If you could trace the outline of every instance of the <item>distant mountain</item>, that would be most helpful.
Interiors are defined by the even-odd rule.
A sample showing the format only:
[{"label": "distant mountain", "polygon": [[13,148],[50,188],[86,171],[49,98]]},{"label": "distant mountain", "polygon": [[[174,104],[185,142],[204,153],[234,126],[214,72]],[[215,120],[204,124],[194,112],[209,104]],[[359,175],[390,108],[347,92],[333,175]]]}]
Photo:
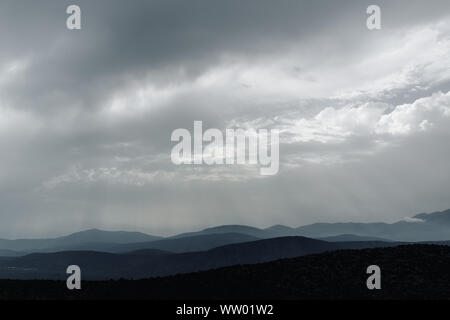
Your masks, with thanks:
[{"label": "distant mountain", "polygon": [[142,250],[121,254],[114,254],[101,252],[81,251],[50,253],[38,253],[16,258],[6,258],[0,259],[0,278],[27,279],[60,279],[66,277],[65,271],[68,265],[73,264],[80,265],[85,279],[106,279],[129,278],[135,279],[192,272],[239,264],[253,264],[285,258],[294,257],[342,249],[356,249],[397,245],[396,243],[380,242],[351,242],[335,243],[301,237],[285,237],[260,240],[217,247],[208,251],[174,254],[151,250]]},{"label": "distant mountain", "polygon": [[422,220],[429,223],[442,224],[444,224],[450,226],[450,209],[440,212],[436,212],[428,214],[426,213],[422,213],[415,216],[412,218],[415,219]]},{"label": "distant mountain", "polygon": [[173,238],[158,240],[141,242],[123,243],[95,242],[86,242],[52,246],[42,249],[36,249],[28,251],[0,251],[0,256],[23,256],[32,253],[44,253],[70,251],[94,251],[110,253],[124,253],[132,251],[151,249],[160,250],[167,252],[177,253],[203,251],[224,245],[259,240],[259,238],[243,234],[235,233],[224,233],[222,234],[208,234],[195,236],[191,236],[183,238]]},{"label": "distant mountain", "polygon": [[301,236],[301,234],[294,228],[289,227],[282,225],[275,225],[273,226],[262,230],[266,238],[275,237],[296,236]]},{"label": "distant mountain", "polygon": [[96,251],[116,253],[146,249],[156,249],[178,253],[201,251],[228,244],[238,243],[261,239],[296,236],[301,236],[333,242],[366,241],[429,242],[450,240],[450,210],[428,214],[422,213],[395,223],[317,223],[294,228],[281,225],[277,225],[263,229],[242,225],[227,225],[208,228],[200,231],[185,233],[166,238],[157,237],[138,232],[106,231],[95,229],[88,230],[61,237],[49,239],[28,239],[8,240],[0,239],[0,256],[21,256],[35,252],[84,251]]},{"label": "distant mountain", "polygon": [[233,233],[237,233],[252,236],[258,238],[265,238],[265,235],[262,230],[254,227],[242,225],[225,225],[221,226],[213,227],[196,232],[191,232],[179,234],[169,238],[176,239],[196,236],[216,234]]},{"label": "distant mountain", "polygon": [[189,236],[224,233],[239,233],[249,235],[263,239],[278,237],[295,236],[302,236],[319,239],[344,235],[354,235],[362,239],[341,238],[339,241],[357,241],[361,240],[366,241],[370,240],[389,241],[441,241],[450,240],[450,208],[449,210],[427,214],[423,213],[391,224],[387,223],[317,223],[293,228],[281,225],[277,225],[264,229],[257,228],[243,225],[227,225],[209,228],[196,232],[184,233],[171,238],[181,238]]},{"label": "distant mountain", "polygon": [[182,238],[172,238],[148,242],[124,244],[112,247],[107,251],[117,253],[121,253],[134,250],[147,249],[157,249],[177,253],[190,252],[203,251],[225,245],[259,240],[259,238],[249,235],[237,233],[212,233],[214,234],[209,234],[190,236],[186,236]]},{"label": "distant mountain", "polygon": [[288,226],[277,225],[264,229],[243,225],[224,225],[222,226],[212,227],[196,232],[183,233],[170,238],[183,238],[192,236],[205,235],[215,234],[232,233],[238,233],[247,235],[262,239],[267,238],[283,237],[292,236],[302,236],[295,228],[286,227]]},{"label": "distant mountain", "polygon": [[156,256],[161,255],[174,254],[171,252],[155,249],[139,249],[141,250],[137,250],[130,252],[124,254],[127,255],[132,255],[150,256]]},{"label": "distant mountain", "polygon": [[315,238],[321,238],[339,235],[340,234],[353,234],[362,235],[368,237],[374,237],[387,239],[391,239],[397,241],[439,241],[450,240],[450,209],[442,212],[437,212],[429,214],[420,214],[408,219],[391,224],[383,223],[317,223],[296,228],[297,231],[305,236]]},{"label": "distant mountain", "polygon": [[112,231],[106,231],[95,229],[85,231],[79,232],[63,237],[57,239],[58,243],[61,244],[69,243],[70,244],[74,243],[91,242],[99,242],[122,243],[130,243],[142,241],[152,241],[157,240],[162,238],[138,232]]},{"label": "distant mountain", "polygon": [[318,239],[321,240],[332,242],[344,242],[363,241],[377,241],[392,242],[392,240],[390,240],[382,238],[377,237],[363,236],[351,234],[343,234],[341,235],[331,236]]},{"label": "distant mountain", "polygon": [[21,251],[46,250],[54,248],[67,248],[71,246],[80,245],[84,243],[92,243],[92,242],[120,244],[147,241],[151,241],[160,239],[162,238],[137,232],[111,231],[104,231],[96,229],[92,229],[71,234],[72,235],[49,239],[24,239],[10,240],[0,239],[0,250]]},{"label": "distant mountain", "polygon": [[445,211],[427,214],[425,212],[392,224],[386,223],[317,223],[293,228],[281,225],[277,225],[264,229],[257,228],[243,225],[227,225],[209,228],[196,232],[186,233],[178,235],[172,238],[181,238],[187,236],[201,235],[217,233],[229,233],[229,232],[246,234],[263,239],[278,237],[295,236],[304,236],[319,239],[344,235],[353,235],[363,238],[359,239],[343,238],[337,241],[357,241],[361,240],[366,241],[370,240],[389,241],[441,241],[450,240],[450,209]]}]

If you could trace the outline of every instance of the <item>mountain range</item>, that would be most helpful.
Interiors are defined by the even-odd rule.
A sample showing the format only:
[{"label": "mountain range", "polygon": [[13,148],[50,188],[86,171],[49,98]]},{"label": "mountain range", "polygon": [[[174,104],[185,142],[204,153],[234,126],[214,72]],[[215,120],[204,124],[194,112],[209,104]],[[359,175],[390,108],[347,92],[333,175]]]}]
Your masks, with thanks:
[{"label": "mountain range", "polygon": [[138,279],[163,276],[208,270],[226,266],[248,264],[253,264],[287,258],[345,249],[357,249],[395,246],[401,244],[392,242],[363,241],[349,242],[330,242],[302,237],[280,237],[226,245],[204,251],[181,253],[172,253],[156,249],[145,249],[119,254],[91,251],[68,251],[52,253],[35,253],[19,257],[6,257],[0,258],[0,278],[27,279],[63,279],[67,277],[65,272],[67,267],[72,264],[78,265],[82,270],[84,279],[100,280],[126,278],[133,279]]},{"label": "mountain range", "polygon": [[113,231],[104,231],[96,229],[89,230],[75,233],[65,236],[49,239],[20,239],[14,240],[0,239],[0,250],[19,251],[24,251],[51,250],[60,248],[63,249],[68,248],[72,246],[83,245],[87,243],[130,243],[146,241],[152,241],[161,239],[161,237],[154,236],[143,233],[137,232]]},{"label": "mountain range", "polygon": [[[139,280],[125,280],[95,281],[83,280],[82,290],[67,290],[65,279],[60,281],[48,280],[0,280],[0,299],[16,300],[20,299],[59,300],[111,300],[125,299],[150,300],[181,300],[189,303],[194,300],[264,300],[277,301],[281,300],[324,299],[394,299],[398,300],[411,299],[417,300],[430,299],[446,300],[450,295],[450,246],[422,245],[412,245],[354,250],[339,250],[249,265],[235,265],[212,270]],[[366,268],[375,262],[381,267],[382,277],[382,290],[367,290],[366,283],[367,277]],[[314,308],[319,305],[313,304]]]},{"label": "mountain range", "polygon": [[387,223],[317,223],[293,228],[281,225],[276,225],[265,229],[261,229],[248,226],[234,225],[222,226],[210,228],[197,232],[185,233],[174,237],[179,237],[209,234],[216,233],[224,233],[233,232],[245,234],[261,238],[268,238],[288,236],[304,236],[318,239],[346,235],[353,237],[353,240],[357,239],[364,240],[407,241],[413,242],[424,241],[441,241],[450,239],[450,209],[440,212],[428,213],[422,213],[391,224]]},{"label": "mountain range", "polygon": [[112,231],[105,231],[94,229],[79,232],[66,236],[49,239],[22,239],[12,240],[0,239],[0,256],[19,256],[36,252],[54,252],[72,250],[102,251],[112,253],[121,253],[129,251],[144,249],[157,249],[176,253],[206,250],[223,245],[278,237],[301,236],[334,242],[345,241],[405,241],[409,242],[438,241],[450,240],[450,210],[428,214],[423,213],[407,219],[390,224],[386,223],[318,223],[302,226],[295,228],[279,225],[263,229],[241,225],[228,225],[209,228],[196,232],[185,233],[165,238],[138,232]]},{"label": "mountain range", "polygon": [[164,238],[137,232],[107,231],[92,229],[57,238],[47,239],[34,239],[0,240],[0,278],[23,279],[62,279],[66,277],[65,269],[68,265],[75,264],[83,268],[84,279],[111,279],[124,278],[137,279],[163,276],[207,270],[232,265],[253,264],[287,258],[339,250],[391,247],[416,242],[444,245],[450,245],[450,210],[428,214],[421,214],[392,224],[382,223],[318,223],[295,228],[279,225],[264,229],[240,225],[230,225],[214,227]]}]

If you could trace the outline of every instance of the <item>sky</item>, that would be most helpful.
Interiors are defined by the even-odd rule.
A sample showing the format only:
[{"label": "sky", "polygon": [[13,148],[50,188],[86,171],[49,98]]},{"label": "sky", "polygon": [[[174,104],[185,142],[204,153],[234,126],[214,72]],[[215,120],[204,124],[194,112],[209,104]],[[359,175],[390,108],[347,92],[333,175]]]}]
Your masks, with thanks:
[{"label": "sky", "polygon": [[[91,228],[139,231],[159,235],[167,235],[225,224],[246,224],[259,227],[281,224],[297,226],[318,222],[394,222],[422,212],[431,212],[450,208],[450,2],[446,0],[375,1],[221,0],[48,1],[0,0],[0,238],[56,236]],[[275,176],[261,176],[256,165],[174,165],[171,160],[171,133],[178,128],[192,129],[195,120],[202,120],[205,128],[277,129],[280,133],[280,169]],[[68,30],[66,8],[73,3],[81,7],[82,30]],[[382,29],[368,31],[366,9],[371,4],[380,5]]]}]

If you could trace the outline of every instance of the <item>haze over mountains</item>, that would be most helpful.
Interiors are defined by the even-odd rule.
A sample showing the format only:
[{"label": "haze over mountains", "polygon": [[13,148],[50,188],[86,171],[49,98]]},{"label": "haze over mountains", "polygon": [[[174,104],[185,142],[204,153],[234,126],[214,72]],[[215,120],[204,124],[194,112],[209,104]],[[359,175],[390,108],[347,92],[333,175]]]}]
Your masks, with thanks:
[{"label": "haze over mountains", "polygon": [[294,228],[278,225],[265,229],[261,229],[245,226],[222,226],[206,229],[199,232],[184,234],[177,236],[194,235],[217,233],[235,232],[242,233],[262,238],[267,238],[285,236],[304,236],[314,238],[322,238],[349,235],[355,240],[360,236],[360,240],[411,241],[441,241],[450,239],[450,209],[445,211],[428,214],[424,213],[416,215],[410,218],[390,224],[386,223],[318,223]]},{"label": "haze over mountains", "polygon": [[0,256],[18,256],[35,252],[54,252],[72,250],[100,251],[112,253],[121,253],[143,249],[156,249],[176,253],[202,251],[229,244],[280,237],[301,236],[334,242],[347,241],[441,241],[450,240],[450,210],[428,214],[423,213],[407,219],[392,224],[384,223],[318,223],[294,228],[286,226],[277,225],[264,229],[240,225],[228,225],[209,228],[196,232],[190,232],[164,238],[137,232],[90,230],[78,232],[67,236],[50,239],[26,239],[10,240],[0,239]]},{"label": "haze over mountains", "polygon": [[43,250],[53,248],[68,248],[72,246],[80,245],[90,243],[129,243],[147,241],[152,241],[160,239],[162,238],[160,237],[153,236],[138,232],[110,231],[104,231],[95,229],[79,232],[66,236],[50,239],[20,239],[14,240],[0,239],[0,250],[26,251],[35,250]]},{"label": "haze over mountains", "polygon": [[84,278],[98,280],[124,278],[137,279],[193,272],[240,264],[252,264],[343,249],[356,249],[392,247],[414,241],[446,245],[450,245],[450,210],[428,214],[420,214],[406,220],[391,224],[381,223],[321,223],[294,228],[279,225],[264,229],[238,225],[220,226],[199,231],[163,238],[136,232],[113,232],[94,229],[80,232],[54,239],[34,239],[0,240],[0,279],[64,279],[66,275],[65,270],[68,265],[75,264],[82,267]]}]

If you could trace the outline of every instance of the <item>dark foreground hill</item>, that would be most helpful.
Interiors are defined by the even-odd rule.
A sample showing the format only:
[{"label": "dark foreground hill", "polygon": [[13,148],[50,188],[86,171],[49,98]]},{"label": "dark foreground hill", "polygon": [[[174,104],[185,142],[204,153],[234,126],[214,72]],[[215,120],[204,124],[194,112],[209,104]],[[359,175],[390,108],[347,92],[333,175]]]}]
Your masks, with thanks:
[{"label": "dark foreground hill", "polygon": [[[252,265],[238,265],[214,270],[155,279],[83,282],[81,291],[67,291],[64,281],[34,281],[0,280],[0,299],[180,299],[184,300],[203,299],[370,299],[450,299],[450,247],[431,245],[407,245],[397,247],[354,250],[342,250]],[[366,286],[366,268],[373,263],[381,267],[381,290],[368,290]]]}]

